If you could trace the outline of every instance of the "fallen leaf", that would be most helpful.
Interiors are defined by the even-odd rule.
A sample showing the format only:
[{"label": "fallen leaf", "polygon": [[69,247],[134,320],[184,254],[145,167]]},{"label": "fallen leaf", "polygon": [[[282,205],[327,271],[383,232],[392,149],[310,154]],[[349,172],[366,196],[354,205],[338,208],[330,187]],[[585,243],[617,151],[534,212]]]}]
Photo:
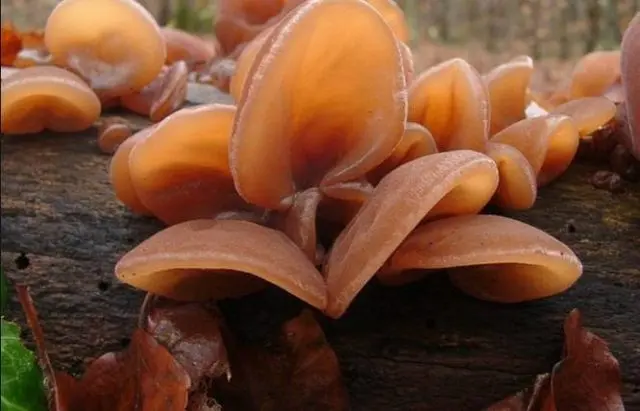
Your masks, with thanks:
[{"label": "fallen leaf", "polygon": [[75,388],[71,404],[71,411],[91,410],[96,411],[185,411],[187,404],[189,391],[191,384],[188,374],[172,355],[145,330],[138,328],[134,331],[129,347],[124,351],[117,353],[107,353],[92,362]]},{"label": "fallen leaf", "polygon": [[621,396],[621,376],[618,362],[609,349],[607,344],[602,338],[583,328],[579,311],[574,308],[566,318],[564,326],[565,339],[564,358],[553,366],[552,373],[538,375],[532,388],[524,390],[489,407],[485,411],[625,411]]},{"label": "fallen leaf", "polygon": [[231,370],[233,374],[231,381],[217,381],[214,385],[211,397],[219,399],[224,411],[256,410],[265,411],[291,411],[306,410],[338,411],[349,409],[349,399],[342,378],[337,357],[325,338],[324,334],[310,310],[305,310],[297,317],[285,323],[278,338],[270,344],[253,345],[229,344],[228,348],[231,358]]}]

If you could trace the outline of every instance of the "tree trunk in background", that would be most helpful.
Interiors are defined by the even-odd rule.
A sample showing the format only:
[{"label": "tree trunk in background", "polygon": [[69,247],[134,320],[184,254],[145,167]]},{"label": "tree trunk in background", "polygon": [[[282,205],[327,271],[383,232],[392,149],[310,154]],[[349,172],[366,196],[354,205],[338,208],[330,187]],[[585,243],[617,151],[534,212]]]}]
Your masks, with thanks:
[{"label": "tree trunk in background", "polygon": [[618,0],[607,0],[607,22],[606,29],[609,33],[611,39],[615,44],[619,44],[622,39],[622,34],[618,24],[619,20],[619,7]]},{"label": "tree trunk in background", "polygon": [[587,7],[587,24],[585,40],[583,52],[585,54],[592,52],[596,49],[600,35],[600,30],[601,8],[598,0],[589,0]]},{"label": "tree trunk in background", "polygon": [[540,59],[542,56],[542,46],[540,36],[539,34],[541,30],[539,26],[541,23],[541,0],[529,0],[530,5],[532,26],[530,33],[531,43],[531,54],[534,59]]},{"label": "tree trunk in background", "polygon": [[449,22],[450,1],[440,1],[438,4],[438,11],[437,15],[438,23],[438,31],[440,39],[444,42],[450,41],[451,37]]},{"label": "tree trunk in background", "polygon": [[158,14],[157,18],[158,22],[161,26],[165,26],[170,22],[172,14],[171,0],[160,0],[160,5]]}]

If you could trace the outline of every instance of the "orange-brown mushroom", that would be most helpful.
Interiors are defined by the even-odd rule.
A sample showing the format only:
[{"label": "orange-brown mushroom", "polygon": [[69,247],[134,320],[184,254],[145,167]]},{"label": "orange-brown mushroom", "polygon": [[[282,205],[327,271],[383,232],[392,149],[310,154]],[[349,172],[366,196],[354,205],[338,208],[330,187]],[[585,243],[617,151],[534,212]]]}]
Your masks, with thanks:
[{"label": "orange-brown mushroom", "polygon": [[625,101],[630,133],[630,141],[626,142],[628,147],[635,158],[640,160],[640,13],[637,13],[629,25],[625,32],[621,47],[622,51],[621,66],[622,80],[625,90]]},{"label": "orange-brown mushroom", "polygon": [[152,215],[150,211],[141,201],[133,184],[131,176],[129,159],[132,151],[135,146],[149,136],[153,131],[156,125],[145,128],[131,136],[118,146],[111,160],[109,168],[109,179],[115,195],[117,199],[133,212],[142,215]]},{"label": "orange-brown mushroom", "polygon": [[177,61],[171,65],[165,74],[161,78],[160,83],[151,103],[149,114],[149,118],[154,122],[158,122],[165,118],[170,114],[174,112],[182,106],[186,100],[187,94],[188,76],[189,72],[186,62],[182,61]]},{"label": "orange-brown mushroom", "polygon": [[[328,195],[336,195],[342,184],[359,179],[389,156],[402,137],[406,115],[406,93],[401,52],[391,29],[371,6],[361,1],[343,0],[328,1],[310,0],[294,10],[277,26],[267,40],[269,46],[261,48],[251,69],[236,114],[229,156],[234,182],[239,193],[247,202],[269,209],[287,209],[295,192],[317,186]],[[335,24],[347,24],[352,28],[346,32],[335,31]]]},{"label": "orange-brown mushroom", "polygon": [[237,60],[234,73],[230,80],[229,88],[229,92],[236,102],[240,101],[245,84],[249,73],[258,53],[265,43],[267,39],[273,31],[272,27],[263,31],[256,37],[246,44]]},{"label": "orange-brown mushroom", "polygon": [[98,94],[108,96],[121,96],[138,91],[148,84],[160,73],[166,57],[166,46],[158,25],[149,12],[137,2],[132,0],[64,0],[58,3],[48,18],[45,30],[45,43],[56,65],[67,67],[82,76]]},{"label": "orange-brown mushroom", "polygon": [[214,218],[218,212],[248,208],[236,193],[228,163],[228,146],[232,123],[236,111],[234,106],[215,104],[180,109],[156,125],[153,130],[131,150],[128,163],[131,182],[141,203],[157,217],[168,225],[198,218]]},{"label": "orange-brown mushroom", "polygon": [[111,118],[104,119],[98,130],[98,146],[103,153],[109,154],[113,154],[123,142],[133,135],[131,128],[124,119],[113,117]]},{"label": "orange-brown mushroom", "polygon": [[[452,283],[466,293],[483,300],[506,303],[513,303],[544,298],[565,291],[577,281],[582,273],[582,265],[576,255],[567,246],[545,232],[517,220],[495,215],[455,216],[437,221],[418,228],[400,245],[377,278],[388,284],[400,284],[404,282],[403,271],[413,269],[422,269],[423,276],[434,270],[447,269]],[[416,280],[414,275],[406,280]]]},{"label": "orange-brown mushroom", "polygon": [[419,124],[409,122],[406,124],[402,139],[394,149],[390,156],[372,171],[367,174],[367,180],[375,185],[386,175],[399,166],[412,160],[431,154],[437,153],[438,149],[432,135],[426,128]]},{"label": "orange-brown mushroom", "polygon": [[101,108],[99,99],[83,80],[74,74],[62,69],[51,66],[33,66],[13,74],[3,81],[1,94],[2,98],[1,110],[2,114],[1,127],[2,133],[11,134],[23,134],[40,132],[46,129],[61,132],[74,132],[88,129],[99,117]]},{"label": "orange-brown mushroom", "polygon": [[560,105],[549,112],[551,114],[558,114],[571,117],[575,124],[581,136],[587,138],[594,132],[611,121],[615,117],[616,111],[616,107],[614,103],[605,97],[586,97],[584,98],[576,99]]},{"label": "orange-brown mushroom", "polygon": [[23,46],[21,37],[13,24],[9,22],[10,23],[2,23],[1,28],[1,35],[0,39],[1,43],[0,52],[0,64],[3,66],[12,66]]},{"label": "orange-brown mushroom", "polygon": [[582,57],[575,66],[572,76],[569,90],[570,90],[571,99],[575,99],[587,97],[597,97],[603,95],[606,89],[619,80],[621,74],[620,69],[620,64],[621,54],[619,50],[611,51],[594,51]]},{"label": "orange-brown mushroom", "polygon": [[140,90],[114,99],[116,100],[112,104],[116,106],[120,105],[128,110],[140,115],[149,116],[154,99],[159,90],[164,82],[164,77],[169,71],[169,66],[163,66],[163,68],[155,79]]},{"label": "orange-brown mushroom", "polygon": [[408,121],[423,124],[432,134],[440,151],[444,151],[456,149],[468,149],[484,152],[489,134],[489,123],[491,114],[488,90],[477,71],[463,59],[456,58],[444,62],[429,69],[421,74],[414,80],[409,89],[409,106]]},{"label": "orange-brown mushroom", "polygon": [[252,277],[274,284],[318,309],[323,309],[327,303],[326,287],[323,279],[312,263],[284,233],[246,221],[230,220],[208,220],[198,219],[178,224],[161,231],[143,242],[119,260],[115,268],[116,276],[125,283],[155,294],[178,300],[199,300],[235,297],[253,291],[258,287]]},{"label": "orange-brown mushroom", "polygon": [[519,121],[506,128],[491,138],[491,143],[501,143],[514,147],[520,151],[528,161],[537,177],[537,186],[544,186],[559,176],[568,168],[576,154],[580,139],[579,132],[570,117],[557,115],[545,115]]},{"label": "orange-brown mushroom", "polygon": [[495,162],[486,155],[468,150],[458,150],[422,157],[398,167],[383,179],[347,227],[336,240],[330,252],[324,269],[329,295],[327,311],[328,316],[336,318],[342,315],[356,295],[383,265],[396,249],[421,221],[451,216],[477,213],[490,201],[498,185],[498,171]]},{"label": "orange-brown mushroom", "polygon": [[535,172],[525,156],[518,150],[510,145],[493,142],[489,142],[487,146],[487,150],[486,154],[492,158],[496,163],[499,171],[499,184],[494,195],[492,202],[503,208],[514,209],[527,209],[533,206],[535,202],[537,194],[536,176]]},{"label": "orange-brown mushroom", "polygon": [[187,63],[189,67],[201,65],[213,59],[215,55],[215,48],[213,42],[209,43],[203,39],[194,35],[181,30],[169,27],[162,27],[161,32],[167,48],[165,64],[170,65],[179,61],[183,61]]},{"label": "orange-brown mushroom", "polygon": [[407,43],[410,39],[410,34],[409,27],[406,21],[404,13],[401,7],[393,0],[365,0],[370,4],[382,15],[385,21],[390,27],[400,42]]},{"label": "orange-brown mushroom", "polygon": [[519,56],[509,61],[494,68],[484,76],[484,80],[487,85],[490,100],[491,110],[491,126],[490,130],[491,136],[512,124],[525,118],[525,108],[527,104],[527,91],[533,72],[533,60],[528,56]]}]

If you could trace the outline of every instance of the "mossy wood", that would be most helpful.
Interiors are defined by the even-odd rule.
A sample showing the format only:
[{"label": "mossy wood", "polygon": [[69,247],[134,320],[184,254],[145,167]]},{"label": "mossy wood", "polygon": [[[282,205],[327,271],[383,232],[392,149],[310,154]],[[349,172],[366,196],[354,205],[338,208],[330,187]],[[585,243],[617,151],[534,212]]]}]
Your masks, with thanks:
[{"label": "mossy wood", "polygon": [[[324,319],[321,323],[340,360],[355,410],[478,410],[530,384],[536,374],[549,371],[562,352],[562,321],[572,308],[580,308],[586,325],[608,341],[621,364],[624,381],[624,400],[629,410],[640,408],[640,186],[629,185],[626,192],[615,195],[592,188],[587,179],[597,168],[577,163],[560,180],[541,191],[535,209],[510,215],[549,232],[571,246],[584,262],[584,275],[576,286],[563,295],[541,301],[516,305],[499,305],[478,301],[460,294],[443,276],[435,275],[419,283],[397,288],[386,288],[370,283],[341,320]],[[162,227],[155,221],[131,215],[115,198],[108,182],[107,169],[110,157],[99,153],[94,131],[73,135],[2,136],[2,263],[10,280],[28,283],[41,316],[54,366],[77,373],[82,371],[86,359],[123,347],[135,324],[142,293],[116,282],[113,273],[114,264],[123,253]],[[222,304],[229,321],[245,338],[263,338],[284,319],[293,316],[301,304],[272,288],[264,293]],[[228,97],[205,90],[195,98],[191,89],[192,102],[216,101],[229,102]],[[11,303],[8,316],[22,318],[15,298]],[[138,128],[146,121],[137,119]]]}]

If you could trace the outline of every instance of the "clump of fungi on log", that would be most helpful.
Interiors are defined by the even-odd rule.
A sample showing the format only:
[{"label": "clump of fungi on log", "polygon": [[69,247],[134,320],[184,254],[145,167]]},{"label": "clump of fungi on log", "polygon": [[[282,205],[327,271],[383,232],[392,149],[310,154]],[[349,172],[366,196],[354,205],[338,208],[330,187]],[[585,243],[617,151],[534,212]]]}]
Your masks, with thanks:
[{"label": "clump of fungi on log", "polygon": [[[596,147],[604,134],[610,136],[606,154],[617,152],[634,168],[640,155],[640,80],[638,76],[639,16],[634,19],[624,36],[621,52],[594,52],[579,61],[567,86],[550,95],[529,88],[535,62],[521,55],[482,74],[460,57],[415,73],[407,26],[401,9],[392,0],[222,0],[214,27],[218,45],[211,46],[185,33],[159,27],[142,7],[130,0],[63,0],[51,14],[43,36],[51,65],[38,63],[2,80],[2,132],[18,134],[43,130],[72,131],[90,128],[105,107],[120,106],[150,118],[154,124],[135,133],[119,122],[102,122],[101,149],[114,153],[108,174],[116,197],[136,214],[152,216],[168,225],[120,258],[114,272],[121,281],[153,294],[183,301],[231,298],[249,294],[273,284],[335,319],[343,315],[362,288],[373,278],[389,286],[415,281],[435,270],[447,270],[452,283],[467,294],[489,301],[512,303],[549,297],[569,289],[582,274],[582,263],[569,247],[541,230],[513,219],[484,213],[488,204],[519,211],[533,207],[539,189],[563,175],[584,144]],[[182,107],[188,82],[194,70],[230,93],[236,103]],[[334,30],[348,24],[349,31]]]}]

